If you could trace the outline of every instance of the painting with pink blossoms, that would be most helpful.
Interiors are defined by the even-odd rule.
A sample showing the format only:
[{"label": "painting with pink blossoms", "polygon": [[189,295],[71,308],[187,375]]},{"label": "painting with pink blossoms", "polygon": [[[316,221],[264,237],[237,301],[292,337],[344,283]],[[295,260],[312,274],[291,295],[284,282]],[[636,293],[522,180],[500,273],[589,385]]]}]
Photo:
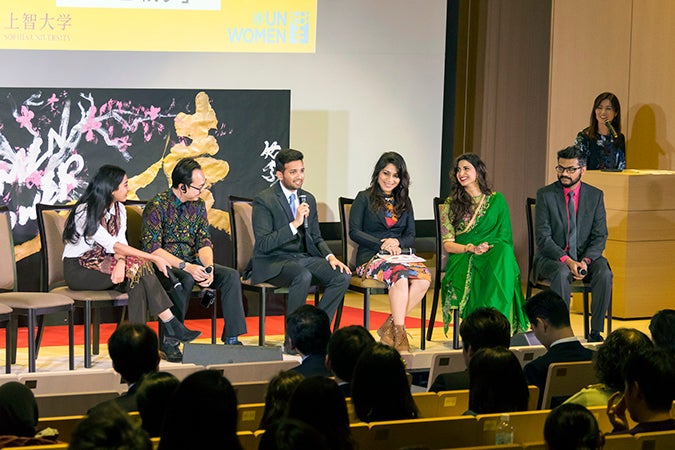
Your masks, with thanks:
[{"label": "painting with pink blossoms", "polygon": [[[179,157],[190,156],[205,161],[213,161],[213,173],[207,175],[211,187],[205,200],[213,210],[220,239],[228,240],[227,201],[229,195],[253,196],[273,181],[273,157],[279,149],[289,145],[290,92],[286,90],[205,90],[41,88],[1,88],[0,93],[0,203],[9,207],[15,243],[19,250],[24,243],[27,249],[17,252],[17,260],[29,256],[40,249],[33,246],[37,232],[35,205],[39,203],[54,204],[71,203],[79,197],[93,173],[103,164],[114,164],[126,169],[133,189],[130,197],[146,200],[169,187],[168,170]],[[229,258],[228,252],[219,259]]]}]

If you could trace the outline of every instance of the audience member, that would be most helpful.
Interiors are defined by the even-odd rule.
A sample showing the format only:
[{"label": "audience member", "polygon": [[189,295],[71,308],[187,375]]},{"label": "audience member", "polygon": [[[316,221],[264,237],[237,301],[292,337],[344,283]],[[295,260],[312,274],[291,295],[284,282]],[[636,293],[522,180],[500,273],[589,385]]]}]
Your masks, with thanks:
[{"label": "audience member", "polygon": [[307,377],[316,376],[332,376],[326,365],[326,355],[327,345],[331,335],[330,320],[326,312],[314,306],[305,304],[299,307],[287,316],[286,323],[286,331],[290,347],[296,351],[303,358],[300,365],[290,369]]},{"label": "audience member", "polygon": [[532,280],[541,278],[550,280],[550,288],[563,299],[568,308],[571,295],[571,283],[575,280],[584,280],[591,284],[591,330],[588,338],[589,342],[599,342],[603,340],[601,333],[604,329],[604,320],[612,295],[612,285],[613,275],[606,258],[602,256],[608,235],[603,191],[581,181],[582,177],[586,170],[586,159],[579,147],[568,147],[558,152],[556,170],[558,180],[538,190],[536,201],[536,219],[535,223],[536,251],[534,256]]},{"label": "audience member", "polygon": [[174,393],[171,403],[166,412],[158,449],[163,450],[206,449],[222,448],[238,450],[243,450],[237,436],[237,403],[236,394],[230,382],[217,371],[213,370],[205,370],[191,374],[181,382]]},{"label": "audience member", "polygon": [[675,310],[671,309],[664,309],[656,313],[652,318],[649,325],[649,329],[655,346],[666,349],[671,351],[675,351]]},{"label": "audience member", "polygon": [[[671,418],[670,412],[675,396],[675,359],[672,353],[664,349],[652,348],[632,355],[626,362],[624,371],[625,387],[623,394],[619,393],[614,394],[610,399],[607,406],[607,414],[614,428],[614,432],[628,432],[632,434],[661,431],[675,430],[675,419]],[[631,419],[638,424],[629,431],[626,416],[626,409],[629,412]]]},{"label": "audience member", "polygon": [[32,391],[25,384],[13,381],[0,385],[0,448],[34,445],[45,445],[57,443],[54,438],[36,436],[36,428],[39,416],[37,403]]},{"label": "audience member", "polygon": [[[171,188],[158,194],[146,204],[143,214],[143,224],[140,238],[142,247],[146,252],[163,257],[172,266],[170,270],[183,287],[178,289],[172,288],[171,283],[164,284],[174,302],[176,315],[183,322],[194,285],[219,290],[223,315],[225,320],[221,338],[224,343],[230,345],[241,345],[238,336],[247,332],[243,306],[239,275],[235,269],[215,264],[206,205],[200,194],[208,190],[208,183],[200,165],[194,158],[184,158],[177,163],[171,174]],[[171,345],[163,343],[163,351],[169,360],[182,361],[182,354],[177,344]]]},{"label": "audience member", "polygon": [[352,380],[352,399],[357,417],[364,422],[411,419],[418,417],[418,411],[411,392],[405,365],[399,352],[394,348],[379,343],[375,343],[363,352],[359,358],[355,367]]},{"label": "audience member", "polygon": [[518,359],[511,351],[503,347],[485,347],[476,352],[469,363],[470,384],[469,401],[469,409],[467,413],[472,415],[524,411],[528,409],[529,392],[527,383]]},{"label": "audience member", "polygon": [[564,404],[552,410],[547,417],[544,426],[544,437],[548,450],[599,450],[603,448],[604,444],[604,435],[600,430],[595,416],[587,409],[583,406],[576,404]]},{"label": "audience member", "polygon": [[139,386],[136,393],[137,408],[142,422],[143,429],[152,437],[159,437],[161,433],[161,427],[164,419],[164,415],[170,404],[172,395],[180,381],[173,374],[166,372],[153,372],[145,375],[140,382]]},{"label": "audience member", "polygon": [[462,339],[463,347],[462,351],[465,363],[466,369],[460,372],[445,373],[438,375],[428,391],[437,392],[451,390],[469,389],[469,373],[468,369],[471,358],[480,348],[490,348],[500,346],[509,348],[511,334],[509,321],[503,314],[493,307],[482,307],[475,310],[464,319],[461,323],[459,332]]},{"label": "audience member", "polygon": [[[137,394],[138,384],[143,376],[157,371],[160,362],[157,334],[145,324],[131,324],[127,323],[120,326],[114,331],[108,341],[108,350],[114,370],[119,373],[128,386],[127,392],[114,399],[103,403],[114,402],[124,411],[137,411]],[[92,409],[99,408],[99,404]]]},{"label": "audience member", "polygon": [[313,427],[303,421],[287,418],[277,422],[261,436],[258,450],[329,450],[330,448],[327,443],[325,437]]},{"label": "audience member", "polygon": [[648,336],[638,330],[630,328],[620,328],[610,333],[604,343],[597,350],[594,361],[594,367],[599,383],[588,386],[567,400],[566,403],[575,403],[586,407],[595,406],[606,406],[610,397],[616,392],[623,391],[624,387],[623,373],[626,360],[633,354],[653,346]]},{"label": "audience member", "polygon": [[324,293],[317,306],[327,313],[331,322],[349,285],[351,273],[348,267],[337,259],[321,236],[316,201],[312,194],[302,189],[305,176],[305,171],[302,152],[291,149],[282,149],[275,156],[277,183],[257,195],[253,200],[252,219],[255,238],[251,275],[253,283],[269,282],[275,285],[288,287],[287,314],[291,313],[306,302],[308,290],[313,283],[326,287]]},{"label": "audience member", "polygon": [[547,353],[524,366],[525,376],[529,384],[536,385],[540,390],[539,404],[542,399],[549,365],[558,362],[591,361],[594,352],[582,346],[578,339],[574,336],[570,321],[569,310],[566,302],[557,294],[550,290],[537,293],[525,303],[525,310],[536,338],[546,347]]},{"label": "audience member", "polygon": [[354,446],[350,430],[348,413],[345,399],[334,381],[325,377],[312,377],[304,380],[297,386],[291,398],[288,406],[287,417],[291,419],[298,419],[312,426],[324,436],[330,450],[352,450]]},{"label": "audience member", "polygon": [[153,448],[150,439],[139,423],[134,423],[128,414],[116,404],[110,403],[99,407],[80,423],[73,432],[68,449],[73,450],[149,450]]},{"label": "audience member", "polygon": [[271,379],[267,387],[265,398],[265,405],[258,429],[267,430],[276,422],[285,416],[286,410],[291,397],[296,388],[305,378],[304,376],[299,373],[292,371],[282,371]]},{"label": "audience member", "polygon": [[332,334],[328,342],[327,350],[326,365],[336,377],[336,381],[340,390],[345,397],[351,397],[351,382],[355,365],[359,357],[364,350],[375,343],[373,336],[364,326],[352,325],[337,330]]}]

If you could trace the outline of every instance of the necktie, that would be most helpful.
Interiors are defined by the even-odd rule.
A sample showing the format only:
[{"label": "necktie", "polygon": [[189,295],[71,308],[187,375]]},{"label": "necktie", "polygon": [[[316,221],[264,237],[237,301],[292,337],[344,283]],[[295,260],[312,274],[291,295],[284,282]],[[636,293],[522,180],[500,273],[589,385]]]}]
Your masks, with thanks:
[{"label": "necktie", "polygon": [[295,193],[291,193],[289,197],[289,204],[292,214],[293,218],[297,217],[296,216],[297,209],[295,199],[296,199],[296,195]]},{"label": "necktie", "polygon": [[574,194],[574,192],[569,192],[569,200],[568,204],[569,216],[569,228],[568,251],[569,255],[573,260],[577,261],[577,235],[576,212]]}]

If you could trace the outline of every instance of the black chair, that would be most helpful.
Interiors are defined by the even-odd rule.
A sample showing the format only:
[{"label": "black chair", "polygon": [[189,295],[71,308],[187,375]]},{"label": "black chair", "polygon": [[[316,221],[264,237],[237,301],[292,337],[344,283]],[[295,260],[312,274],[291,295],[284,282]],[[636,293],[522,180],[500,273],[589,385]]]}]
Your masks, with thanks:
[{"label": "black chair", "polygon": [[[342,240],[342,250],[344,262],[353,272],[356,268],[356,256],[358,248],[358,244],[349,237],[349,215],[354,199],[343,197],[339,197],[339,206]],[[384,294],[388,293],[388,289],[384,283],[377,280],[367,278],[363,279],[354,273],[353,274],[350,281],[349,290],[363,294],[363,299],[364,327],[370,330],[370,296],[373,294]],[[420,347],[423,351],[426,345],[425,332],[426,310],[426,293],[420,302],[421,312],[421,324]]]},{"label": "black chair", "polygon": [[[526,201],[526,218],[528,233],[528,263],[527,280],[526,299],[531,297],[533,289],[542,290],[546,290],[550,289],[550,280],[541,279],[533,280],[533,261],[536,245],[535,239],[534,224],[536,215],[536,199],[528,197]],[[587,340],[589,336],[589,326],[590,314],[589,309],[590,301],[591,285],[583,280],[576,280],[571,283],[571,288],[572,292],[583,293],[583,308],[584,336]],[[612,301],[610,298],[607,314],[607,334],[611,333],[612,329]]]},{"label": "black chair", "polygon": [[[44,315],[66,312],[69,336],[69,369],[74,370],[73,300],[67,296],[56,293],[30,292],[18,292],[13,238],[8,209],[0,206],[0,260],[6,262],[5,269],[0,272],[0,303],[6,307],[0,313],[0,321],[5,322],[7,340],[6,355],[6,370],[8,374],[11,370],[11,363],[16,361],[17,342],[16,337],[19,316],[26,317],[28,338],[28,362],[29,372],[35,372],[40,343],[44,328]],[[7,323],[7,307],[10,308],[9,317],[9,323]],[[37,336],[35,331],[38,327]]]},{"label": "black chair", "polygon": [[[431,341],[432,337],[436,314],[440,299],[441,282],[445,274],[445,270],[448,259],[448,253],[444,248],[442,244],[441,227],[441,218],[444,213],[442,206],[445,200],[435,196],[433,200],[436,240],[436,267],[434,281],[434,294],[427,334],[427,340]],[[459,314],[459,309],[453,309],[453,349],[460,349],[459,330],[460,319]]]},{"label": "black chair", "polygon": [[0,327],[5,328],[6,340],[5,350],[6,356],[6,373],[11,373],[12,352],[9,350],[12,349],[12,336],[10,323],[11,317],[12,308],[1,303],[0,304]]}]

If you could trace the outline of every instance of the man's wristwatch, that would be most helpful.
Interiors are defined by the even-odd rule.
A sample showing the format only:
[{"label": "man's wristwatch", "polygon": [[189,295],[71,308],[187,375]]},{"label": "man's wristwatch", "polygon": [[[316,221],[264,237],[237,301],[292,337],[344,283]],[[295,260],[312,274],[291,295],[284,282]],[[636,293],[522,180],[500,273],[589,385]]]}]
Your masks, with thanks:
[{"label": "man's wristwatch", "polygon": [[178,266],[179,269],[184,270],[186,266],[186,262],[185,261],[181,261]]}]

